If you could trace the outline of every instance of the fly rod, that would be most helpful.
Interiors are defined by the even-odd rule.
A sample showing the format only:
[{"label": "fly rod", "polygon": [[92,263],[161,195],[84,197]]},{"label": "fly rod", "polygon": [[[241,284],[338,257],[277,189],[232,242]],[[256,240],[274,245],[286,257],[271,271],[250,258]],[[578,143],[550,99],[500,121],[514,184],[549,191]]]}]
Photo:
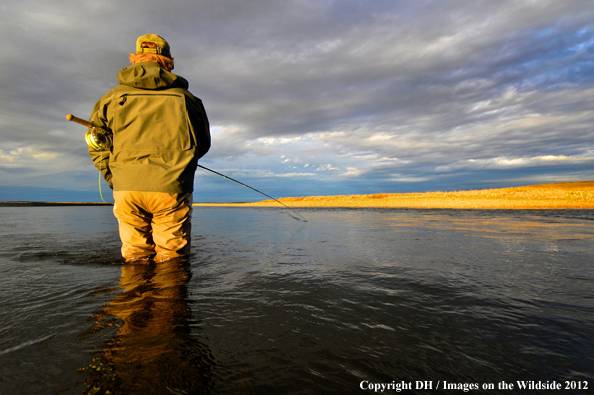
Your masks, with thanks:
[{"label": "fly rod", "polygon": [[198,164],[197,166],[205,170],[220,176],[224,178],[237,183],[256,192],[277,202],[285,207],[295,214],[299,216],[304,222],[308,222],[303,216],[279,200],[272,197],[258,190],[243,183],[225,175],[203,166]]},{"label": "fly rod", "polygon": [[[67,120],[72,121],[92,129],[88,131],[85,137],[88,145],[97,150],[109,150],[113,142],[112,137],[110,132],[97,127],[90,122],[70,114],[66,115]],[[237,183],[277,202],[288,209],[301,218],[295,218],[307,222],[308,222],[303,216],[280,201],[258,190],[232,178],[208,168],[198,164],[197,166],[205,170]]]}]

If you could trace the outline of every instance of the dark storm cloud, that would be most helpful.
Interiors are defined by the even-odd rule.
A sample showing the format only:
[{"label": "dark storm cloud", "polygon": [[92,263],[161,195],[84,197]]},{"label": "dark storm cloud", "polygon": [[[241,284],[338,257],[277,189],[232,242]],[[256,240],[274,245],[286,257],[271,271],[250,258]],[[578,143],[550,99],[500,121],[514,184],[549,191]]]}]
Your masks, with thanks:
[{"label": "dark storm cloud", "polygon": [[45,179],[67,184],[69,177],[80,185],[80,172],[95,175],[86,153],[82,128],[63,119],[68,112],[87,118],[95,101],[115,84],[117,71],[128,65],[127,55],[134,50],[135,38],[149,31],[163,35],[171,44],[177,72],[189,80],[191,91],[203,99],[213,127],[213,148],[204,161],[237,175],[274,179],[278,185],[301,184],[304,195],[314,179],[335,191],[350,188],[364,179],[384,188],[408,181],[429,190],[436,181],[460,185],[461,178],[487,180],[509,170],[510,178],[559,180],[592,177],[593,145],[594,7],[590,1],[407,1],[189,1],[158,1],[21,1],[2,6],[0,33],[3,55],[0,59],[0,165],[3,185],[30,185]]}]

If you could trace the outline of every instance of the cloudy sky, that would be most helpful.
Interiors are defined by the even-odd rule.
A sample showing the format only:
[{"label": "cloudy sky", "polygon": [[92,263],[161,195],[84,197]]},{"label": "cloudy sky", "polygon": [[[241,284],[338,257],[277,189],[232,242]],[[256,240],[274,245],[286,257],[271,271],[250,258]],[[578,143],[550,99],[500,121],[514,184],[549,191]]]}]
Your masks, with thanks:
[{"label": "cloudy sky", "polygon": [[[116,72],[129,64],[128,54],[134,51],[136,38],[148,32],[161,35],[169,41],[176,61],[174,72],[188,79],[191,92],[202,99],[210,119],[213,147],[200,163],[277,197],[316,195],[478,189],[564,181],[594,180],[594,3],[590,0],[409,0],[187,0],[183,1],[129,0],[19,0],[0,4],[0,200],[99,201],[98,174],[87,154],[84,139],[85,128],[64,119],[69,112],[87,119],[95,102],[116,84]],[[194,201],[244,201],[264,199],[259,194],[198,169]],[[101,184],[105,197],[111,200],[106,184]]]}]

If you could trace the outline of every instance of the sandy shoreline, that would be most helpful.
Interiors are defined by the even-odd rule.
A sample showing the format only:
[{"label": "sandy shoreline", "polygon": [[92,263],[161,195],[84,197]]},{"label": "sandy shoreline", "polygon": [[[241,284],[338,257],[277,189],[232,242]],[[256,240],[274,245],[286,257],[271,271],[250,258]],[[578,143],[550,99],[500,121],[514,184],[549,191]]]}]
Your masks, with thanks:
[{"label": "sandy shoreline", "polygon": [[[449,192],[406,193],[402,194],[386,194],[327,196],[291,197],[278,199],[289,207],[328,207],[429,208],[480,209],[594,209],[594,180],[593,181],[576,182],[545,184],[510,188]],[[279,203],[271,200],[249,203],[195,203],[194,206],[251,207],[282,207]]]},{"label": "sandy shoreline", "polygon": [[[378,208],[422,208],[426,209],[437,208],[468,209],[594,209],[594,181],[555,183],[508,188],[449,192],[403,193],[391,194],[384,193],[363,195],[316,196],[279,198],[281,202],[290,207],[320,207],[353,208],[359,207]],[[94,206],[113,205],[113,203],[65,202],[7,201],[0,201],[0,207],[23,206],[27,207],[44,206]],[[193,203],[198,207],[282,207],[279,203],[272,200],[265,200],[259,202],[237,203]]]}]

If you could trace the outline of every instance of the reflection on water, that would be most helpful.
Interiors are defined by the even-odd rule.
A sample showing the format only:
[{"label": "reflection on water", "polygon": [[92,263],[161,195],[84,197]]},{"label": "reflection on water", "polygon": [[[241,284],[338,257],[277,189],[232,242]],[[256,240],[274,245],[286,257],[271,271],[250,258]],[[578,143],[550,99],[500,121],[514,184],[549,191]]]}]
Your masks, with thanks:
[{"label": "reflection on water", "polygon": [[188,263],[182,259],[155,264],[122,265],[120,283],[121,293],[110,300],[92,318],[94,325],[80,336],[89,336],[107,327],[115,325],[118,329],[114,337],[96,347],[92,364],[78,371],[88,373],[85,383],[88,388],[83,394],[119,393],[124,394],[172,393],[207,393],[212,362],[206,348],[190,335],[191,311],[187,303],[187,284],[191,277]]},{"label": "reflection on water", "polygon": [[[381,383],[426,381],[481,384],[529,380],[586,381],[594,387],[594,216],[593,210],[512,211],[474,210],[303,209],[307,223],[299,222],[275,209],[198,209],[193,217],[192,255],[187,263],[171,262],[155,265],[122,265],[116,222],[109,207],[55,208],[0,209],[0,234],[3,245],[0,260],[0,394],[65,394],[361,394],[360,382]],[[484,393],[511,394],[509,390],[494,390]],[[578,389],[558,393],[585,394]]]}]

